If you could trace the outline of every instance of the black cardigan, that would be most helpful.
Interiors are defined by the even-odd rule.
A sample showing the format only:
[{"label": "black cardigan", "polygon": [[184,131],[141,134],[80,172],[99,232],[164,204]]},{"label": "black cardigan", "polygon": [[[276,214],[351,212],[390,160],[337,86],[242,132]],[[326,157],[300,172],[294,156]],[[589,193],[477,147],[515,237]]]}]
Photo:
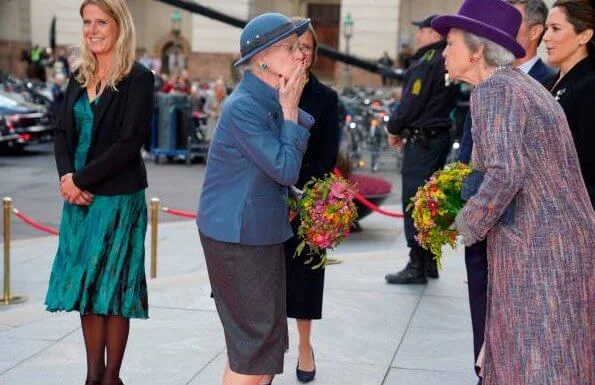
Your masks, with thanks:
[{"label": "black cardigan", "polygon": [[304,89],[302,96],[300,100],[299,107],[314,117],[315,123],[310,129],[310,136],[306,152],[303,158],[298,182],[296,183],[296,187],[300,188],[313,177],[321,178],[326,174],[331,172],[335,165],[338,153],[340,132],[339,128],[338,105],[338,96],[335,91],[319,82],[317,78],[311,73],[310,78]]},{"label": "black cardigan", "polygon": [[140,64],[135,62],[130,72],[116,85],[117,91],[107,86],[94,107],[94,117],[92,137],[84,167],[75,172],[74,159],[78,137],[74,116],[73,106],[85,89],[72,77],[69,82],[65,97],[65,101],[56,120],[54,141],[55,145],[55,158],[60,178],[67,173],[73,173],[73,181],[76,186],[93,194],[110,196],[134,193],[148,186],[145,166],[140,154],[140,150],[148,134],[154,105],[154,78],[153,73]]}]

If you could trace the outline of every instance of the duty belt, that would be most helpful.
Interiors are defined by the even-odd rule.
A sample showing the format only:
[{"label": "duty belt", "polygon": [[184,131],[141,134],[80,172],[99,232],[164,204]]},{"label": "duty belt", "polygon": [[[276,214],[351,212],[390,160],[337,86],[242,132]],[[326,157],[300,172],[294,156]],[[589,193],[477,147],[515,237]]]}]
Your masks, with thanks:
[{"label": "duty belt", "polygon": [[425,146],[429,143],[427,142],[440,134],[444,132],[448,132],[448,128],[444,127],[440,128],[408,128],[404,129],[403,133],[403,137],[408,138],[406,139],[412,143],[419,143]]}]

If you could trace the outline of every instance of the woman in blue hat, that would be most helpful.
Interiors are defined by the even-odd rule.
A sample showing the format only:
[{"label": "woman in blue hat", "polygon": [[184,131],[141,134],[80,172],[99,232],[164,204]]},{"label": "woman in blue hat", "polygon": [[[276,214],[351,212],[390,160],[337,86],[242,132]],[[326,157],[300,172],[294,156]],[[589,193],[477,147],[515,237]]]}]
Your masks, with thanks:
[{"label": "woman in blue hat", "polygon": [[197,222],[214,299],[223,326],[227,347],[228,361],[223,378],[223,385],[254,385],[271,383],[273,374],[282,373],[284,353],[288,345],[286,310],[286,287],[284,242],[293,235],[288,216],[288,187],[296,183],[314,119],[298,107],[305,82],[306,67],[297,37],[308,29],[309,20],[293,21],[281,14],[270,13],[259,16],[250,21],[242,31],[240,44],[241,58],[235,65],[243,69],[243,77],[238,87],[224,102],[211,144],[204,184],[199,204]]},{"label": "woman in blue hat", "polygon": [[472,163],[477,176],[476,192],[470,196],[455,222],[466,246],[487,238],[488,276],[487,311],[483,354],[479,357],[485,385],[593,385],[593,262],[595,255],[595,215],[585,186],[571,132],[562,108],[545,88],[520,70],[510,68],[514,60],[526,54],[515,38],[523,18],[517,9],[501,0],[465,0],[456,16],[440,16],[432,21],[433,28],[447,37],[447,47],[444,53],[446,67],[451,77],[475,85],[470,101],[473,140]]}]

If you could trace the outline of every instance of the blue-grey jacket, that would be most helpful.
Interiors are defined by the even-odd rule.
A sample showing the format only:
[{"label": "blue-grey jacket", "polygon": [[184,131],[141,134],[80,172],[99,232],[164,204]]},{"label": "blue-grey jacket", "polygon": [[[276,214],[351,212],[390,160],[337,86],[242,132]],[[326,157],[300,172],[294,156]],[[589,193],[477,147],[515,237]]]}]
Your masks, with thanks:
[{"label": "blue-grey jacket", "polygon": [[222,111],[210,146],[204,183],[199,203],[197,223],[199,230],[206,236],[219,241],[249,245],[269,245],[282,243],[293,235],[288,219],[288,187],[297,182],[303,156],[306,150],[309,136],[309,129],[315,120],[301,109],[298,124],[284,120],[277,91],[246,70],[239,85],[222,106]]}]

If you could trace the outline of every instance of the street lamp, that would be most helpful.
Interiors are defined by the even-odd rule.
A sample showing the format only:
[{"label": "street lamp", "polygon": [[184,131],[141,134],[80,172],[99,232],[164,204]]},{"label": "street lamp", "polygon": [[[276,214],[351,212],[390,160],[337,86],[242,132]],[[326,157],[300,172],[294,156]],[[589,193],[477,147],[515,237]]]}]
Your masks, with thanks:
[{"label": "street lamp", "polygon": [[[350,13],[347,13],[344,19],[343,24],[343,35],[346,41],[346,54],[349,55],[350,53],[350,39],[353,37],[354,21]],[[351,87],[352,83],[351,69],[349,65],[345,65],[345,72],[347,84],[348,87]]]},{"label": "street lamp", "polygon": [[179,36],[181,32],[181,28],[182,18],[181,12],[178,10],[174,10],[172,14],[170,19],[171,23],[171,28],[172,32],[174,35]]},{"label": "street lamp", "polygon": [[180,44],[178,40],[181,34],[182,15],[180,11],[176,9],[172,13],[170,18],[171,24],[171,31],[173,35],[173,42],[171,51],[168,58],[168,69],[170,74],[174,73],[180,70],[182,66],[180,58],[181,54]]}]

